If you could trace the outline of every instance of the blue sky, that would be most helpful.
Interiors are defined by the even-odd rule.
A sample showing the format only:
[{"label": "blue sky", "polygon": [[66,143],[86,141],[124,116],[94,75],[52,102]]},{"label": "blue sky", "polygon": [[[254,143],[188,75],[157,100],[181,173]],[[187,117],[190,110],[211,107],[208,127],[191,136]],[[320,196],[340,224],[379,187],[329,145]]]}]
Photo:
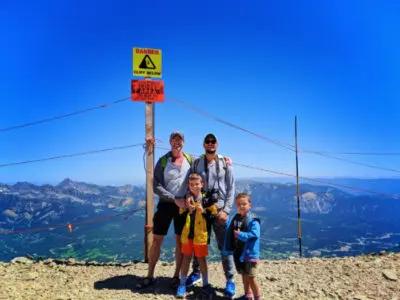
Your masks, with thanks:
[{"label": "blue sky", "polygon": [[[206,133],[213,132],[219,137],[221,153],[231,156],[234,162],[288,173],[295,174],[295,153],[181,107],[169,99],[178,99],[258,134],[294,145],[294,115],[298,118],[299,147],[307,150],[359,152],[396,152],[400,147],[399,130],[400,92],[400,4],[396,1],[302,1],[146,1],[37,1],[7,1],[0,3],[0,31],[2,39],[0,50],[0,90],[2,97],[0,104],[0,129],[76,111],[130,96],[130,81],[132,77],[132,47],[162,48],[166,103],[155,104],[155,136],[162,141],[159,146],[168,148],[168,137],[171,130],[180,129],[186,134],[185,151],[197,154],[202,152],[202,139]],[[0,133],[0,164],[15,162],[144,142],[144,104],[126,101],[116,105],[60,120]],[[0,168],[0,182],[30,181],[36,183],[56,183],[65,178],[103,184],[115,184],[144,182],[143,151],[141,147],[58,160]],[[399,173],[368,168],[304,153],[299,153],[300,175],[312,177],[399,177]],[[339,156],[351,160],[400,170],[400,156]],[[237,166],[235,170],[237,177],[257,177],[274,175]],[[156,150],[157,159],[165,150]]]}]

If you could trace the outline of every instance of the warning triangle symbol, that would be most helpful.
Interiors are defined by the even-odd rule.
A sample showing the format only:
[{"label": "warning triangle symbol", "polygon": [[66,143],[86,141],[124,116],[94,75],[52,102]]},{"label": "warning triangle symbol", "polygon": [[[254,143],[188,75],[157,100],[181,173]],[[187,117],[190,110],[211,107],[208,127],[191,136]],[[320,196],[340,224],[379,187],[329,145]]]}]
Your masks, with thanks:
[{"label": "warning triangle symbol", "polygon": [[151,59],[149,55],[145,55],[145,56],[139,66],[139,68],[144,69],[156,69],[156,67],[152,60]]}]

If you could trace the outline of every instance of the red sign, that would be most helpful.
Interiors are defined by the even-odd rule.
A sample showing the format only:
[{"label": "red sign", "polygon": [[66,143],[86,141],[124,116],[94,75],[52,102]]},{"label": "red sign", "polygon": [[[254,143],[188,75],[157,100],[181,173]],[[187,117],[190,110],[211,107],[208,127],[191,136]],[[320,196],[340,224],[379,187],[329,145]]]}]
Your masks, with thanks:
[{"label": "red sign", "polygon": [[138,80],[131,80],[131,97],[132,101],[157,102],[164,102],[164,81]]}]

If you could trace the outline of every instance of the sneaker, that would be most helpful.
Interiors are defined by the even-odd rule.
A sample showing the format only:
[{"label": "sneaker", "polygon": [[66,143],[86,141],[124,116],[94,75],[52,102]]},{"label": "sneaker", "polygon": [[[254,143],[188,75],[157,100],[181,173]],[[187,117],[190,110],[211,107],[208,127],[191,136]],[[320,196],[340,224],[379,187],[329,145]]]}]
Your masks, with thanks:
[{"label": "sneaker", "polygon": [[202,295],[204,295],[209,299],[213,299],[216,295],[215,289],[209,284],[205,286],[203,286],[202,291]]},{"label": "sneaker", "polygon": [[192,272],[188,277],[186,281],[186,286],[189,287],[194,285],[202,280],[202,278],[200,274],[196,272]]},{"label": "sneaker", "polygon": [[254,297],[250,297],[250,298],[245,295],[242,296],[234,299],[237,300],[250,300],[248,299],[252,300],[253,298]]},{"label": "sneaker", "polygon": [[234,299],[237,300],[250,300],[248,299],[252,300],[254,298],[252,297],[248,297],[245,295],[242,296]]},{"label": "sneaker", "polygon": [[233,298],[235,295],[235,283],[232,281],[227,281],[226,286],[224,293],[224,297],[231,298]]},{"label": "sneaker", "polygon": [[176,296],[177,298],[184,299],[186,295],[186,286],[184,285],[179,285],[177,289]]}]

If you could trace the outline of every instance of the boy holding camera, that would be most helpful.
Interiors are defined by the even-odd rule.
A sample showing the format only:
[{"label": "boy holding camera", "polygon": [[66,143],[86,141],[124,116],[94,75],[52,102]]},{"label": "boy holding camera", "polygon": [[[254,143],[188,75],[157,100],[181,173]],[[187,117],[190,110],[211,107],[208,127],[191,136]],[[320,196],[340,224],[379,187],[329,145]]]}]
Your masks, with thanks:
[{"label": "boy holding camera", "polygon": [[203,184],[201,176],[196,173],[192,173],[189,178],[190,201],[185,209],[180,208],[180,214],[183,214],[185,218],[185,224],[182,231],[181,238],[182,247],[181,251],[183,255],[180,284],[178,287],[176,294],[177,298],[185,298],[186,294],[186,283],[191,259],[193,254],[194,254],[197,259],[200,266],[201,273],[203,284],[203,293],[212,298],[215,294],[214,290],[208,283],[208,271],[206,258],[208,254],[208,247],[210,230],[209,226],[211,218],[217,214],[216,202],[215,199],[203,197],[202,190]]}]

